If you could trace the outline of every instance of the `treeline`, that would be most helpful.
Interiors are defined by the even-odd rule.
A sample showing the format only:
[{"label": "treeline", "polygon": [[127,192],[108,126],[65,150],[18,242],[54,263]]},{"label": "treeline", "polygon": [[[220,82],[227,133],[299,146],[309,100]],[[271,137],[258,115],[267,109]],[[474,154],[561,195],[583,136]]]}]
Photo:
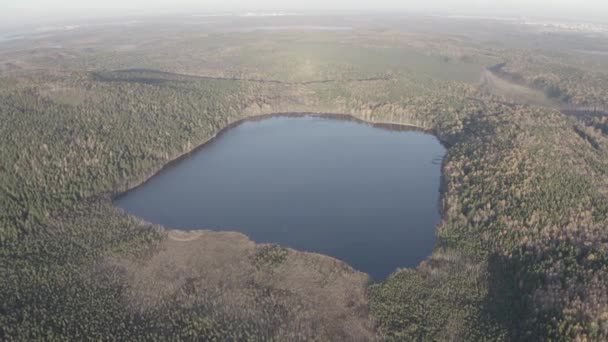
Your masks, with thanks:
[{"label": "treeline", "polygon": [[[74,80],[68,75],[65,80],[52,80],[54,87],[85,88],[88,94],[71,105],[54,102],[51,94],[44,93],[45,80],[28,79],[28,90],[4,88],[0,92],[0,109],[2,113],[2,157],[2,190],[8,195],[3,198],[26,206],[21,213],[4,213],[13,220],[41,219],[57,209],[68,207],[91,196],[114,191],[125,187],[124,181],[145,177],[165,162],[204,141],[241,112],[242,101],[246,100],[245,87],[236,82],[201,82],[178,86],[156,87],[140,84],[119,84],[111,86],[86,80]],[[1,239],[16,238],[7,234],[0,234]]]},{"label": "treeline", "polygon": [[458,83],[440,82],[420,83],[414,86],[405,81],[390,86],[399,87],[397,93],[412,94],[406,97],[392,96],[380,87],[367,92],[353,88],[320,92],[334,95],[342,110],[356,113],[367,120],[408,122],[432,129],[449,147],[444,167],[443,223],[438,228],[439,245],[434,254],[417,269],[398,272],[388,280],[371,288],[370,306],[383,336],[389,340],[584,340],[601,341],[608,338],[607,303],[608,283],[608,250],[603,236],[608,225],[608,138],[599,131],[604,116],[594,116],[595,129],[551,109],[507,103],[475,92],[473,88]]},{"label": "treeline", "polygon": [[607,139],[602,136],[595,136],[595,146],[579,133],[586,129],[557,112],[546,109],[502,104],[489,100],[468,104],[458,116],[465,117],[462,133],[453,137],[444,169],[446,189],[444,196],[444,221],[439,228],[439,250],[415,272],[404,271],[372,289],[371,306],[389,340],[481,340],[488,339],[525,340],[605,340],[608,336],[608,327],[605,314],[608,273],[606,246],[602,236],[608,223],[606,175],[608,168]]},{"label": "treeline", "polygon": [[[111,206],[109,199],[112,194],[142,180],[171,159],[208,139],[235,117],[240,116],[249,95],[247,86],[237,82],[203,81],[184,84],[173,82],[164,87],[138,83],[106,84],[94,81],[87,73],[67,73],[58,75],[43,73],[26,73],[4,78],[0,85],[0,154],[0,302],[0,337],[5,340],[106,339],[111,336],[117,339],[138,339],[151,340],[191,334],[186,329],[181,333],[174,329],[196,323],[199,334],[211,336],[215,333],[242,337],[254,332],[246,324],[236,329],[234,319],[229,326],[225,318],[200,316],[197,322],[192,321],[193,310],[183,311],[180,316],[166,317],[178,312],[158,308],[158,312],[147,315],[131,311],[124,303],[125,282],[122,278],[95,276],[95,265],[100,258],[112,255],[137,255],[151,249],[163,238],[158,229],[129,218]],[[65,104],[65,97],[58,98],[52,89],[72,89],[74,95]],[[22,88],[14,85],[22,82],[27,85]]]}]

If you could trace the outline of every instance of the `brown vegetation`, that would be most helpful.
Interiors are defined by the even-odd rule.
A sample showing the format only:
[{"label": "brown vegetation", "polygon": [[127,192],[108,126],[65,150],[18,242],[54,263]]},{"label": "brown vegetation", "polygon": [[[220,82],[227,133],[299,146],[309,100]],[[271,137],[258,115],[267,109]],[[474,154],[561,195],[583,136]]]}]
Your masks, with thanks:
[{"label": "brown vegetation", "polygon": [[169,305],[191,310],[196,307],[205,306],[209,316],[235,322],[258,322],[255,328],[259,339],[292,340],[308,340],[313,338],[323,340],[371,341],[375,339],[374,326],[368,315],[366,294],[369,277],[332,258],[315,254],[308,254],[285,249],[282,257],[275,260],[260,255],[273,253],[273,246],[255,244],[245,236],[237,233],[203,231],[181,232],[169,231],[166,238],[148,258],[108,260],[98,263],[97,268],[120,274],[129,288],[123,299],[133,311],[143,315],[147,312]]}]

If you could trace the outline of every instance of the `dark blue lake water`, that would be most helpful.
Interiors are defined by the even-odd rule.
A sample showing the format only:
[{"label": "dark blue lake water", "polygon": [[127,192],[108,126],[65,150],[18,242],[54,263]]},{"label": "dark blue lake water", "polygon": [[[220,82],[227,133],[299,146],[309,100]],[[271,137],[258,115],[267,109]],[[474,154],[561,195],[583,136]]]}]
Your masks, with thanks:
[{"label": "dark blue lake water", "polygon": [[117,198],[115,204],[134,215],[169,228],[187,230],[203,229],[237,231],[247,235],[256,242],[278,244],[299,250],[324,254],[338,258],[380,281],[399,267],[415,267],[431,253],[435,243],[435,227],[440,221],[438,206],[441,169],[440,162],[446,150],[434,136],[416,131],[395,131],[360,123],[312,116],[308,117],[274,117],[258,121],[247,121],[226,131],[210,143],[163,170],[143,185]]}]

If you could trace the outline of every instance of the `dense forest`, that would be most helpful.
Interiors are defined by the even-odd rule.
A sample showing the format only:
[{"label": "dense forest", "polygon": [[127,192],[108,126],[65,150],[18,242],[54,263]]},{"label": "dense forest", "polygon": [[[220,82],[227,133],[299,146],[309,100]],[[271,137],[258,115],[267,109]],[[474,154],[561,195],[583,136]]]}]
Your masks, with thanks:
[{"label": "dense forest", "polygon": [[[591,108],[606,108],[607,73],[588,71],[570,59],[536,50],[534,59],[520,48],[488,47],[454,37],[379,32],[327,33],[246,33],[194,35],[180,31],[184,36],[153,47],[154,54],[142,48],[136,52],[81,48],[80,37],[67,37],[63,50],[26,49],[17,43],[0,57],[15,67],[0,74],[0,339],[17,341],[46,340],[358,340],[418,341],[507,340],[603,341],[608,339],[608,125],[606,117]],[[224,127],[251,116],[290,112],[343,113],[369,122],[412,124],[432,131],[449,149],[443,165],[442,222],[437,228],[438,242],[433,254],[417,268],[398,270],[384,282],[373,283],[367,276],[334,259],[270,245],[257,245],[240,234],[206,232],[178,233],[129,216],[112,205],[112,197],[146,180],[164,165],[214,137]],[[545,89],[547,96],[591,112],[584,115],[566,115],[557,108],[518,103],[479,89],[477,81],[487,67],[503,62],[520,83]],[[205,64],[191,57],[200,51]],[[177,58],[168,58],[170,51],[181,51]]]}]

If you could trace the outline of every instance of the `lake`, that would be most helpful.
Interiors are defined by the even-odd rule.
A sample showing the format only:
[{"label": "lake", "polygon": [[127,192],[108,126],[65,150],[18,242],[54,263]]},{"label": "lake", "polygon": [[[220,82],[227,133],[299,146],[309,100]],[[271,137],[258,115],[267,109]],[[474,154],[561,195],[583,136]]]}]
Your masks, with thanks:
[{"label": "lake", "polygon": [[116,198],[114,203],[129,213],[170,229],[191,230],[205,229],[242,232],[258,243],[273,243],[303,251],[325,254],[344,261],[356,269],[367,273],[377,280],[384,279],[399,267],[414,267],[431,254],[436,240],[435,229],[440,220],[439,208],[441,163],[446,151],[435,136],[418,131],[394,130],[361,123],[311,115],[294,117],[272,117],[261,120],[245,121],[225,131],[214,140],[165,168],[141,186]]}]

